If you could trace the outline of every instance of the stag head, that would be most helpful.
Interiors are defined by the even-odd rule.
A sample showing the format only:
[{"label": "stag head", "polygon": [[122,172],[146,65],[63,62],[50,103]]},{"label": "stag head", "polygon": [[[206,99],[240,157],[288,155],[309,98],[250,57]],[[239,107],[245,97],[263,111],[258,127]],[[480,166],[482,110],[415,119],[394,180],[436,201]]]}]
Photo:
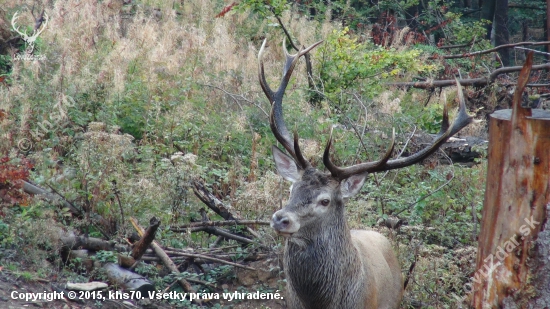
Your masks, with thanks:
[{"label": "stag head", "polygon": [[43,32],[47,25],[49,18],[47,14],[43,11],[40,17],[35,22],[35,27],[32,34],[30,36],[25,32],[20,31],[18,26],[16,24],[18,18],[20,18],[17,11],[13,16],[11,22],[13,28],[29,46],[31,53],[34,49],[35,42],[39,35]]},{"label": "stag head", "polygon": [[291,75],[299,58],[323,42],[316,43],[307,48],[303,48],[297,53],[293,55],[288,54],[283,40],[283,48],[286,59],[283,69],[283,76],[278,89],[273,92],[266,81],[262,57],[266,42],[264,41],[259,53],[259,78],[262,89],[271,103],[270,126],[275,137],[287,151],[289,156],[275,146],[271,147],[279,175],[293,183],[288,204],[273,215],[271,225],[279,234],[286,236],[313,235],[317,233],[332,233],[331,226],[345,227],[343,211],[344,200],[358,193],[363,185],[368,173],[386,171],[401,168],[420,162],[432,154],[453,135],[472,122],[473,118],[467,114],[461,86],[457,81],[459,100],[459,108],[458,115],[450,126],[447,107],[444,108],[443,119],[440,132],[432,143],[420,151],[408,157],[390,160],[395,144],[395,130],[393,130],[392,139],[387,151],[378,161],[361,163],[347,167],[336,166],[330,159],[330,150],[332,143],[332,131],[324,152],[323,163],[329,173],[317,170],[304,157],[300,149],[297,131],[291,139],[284,121],[282,109],[282,100]]}]

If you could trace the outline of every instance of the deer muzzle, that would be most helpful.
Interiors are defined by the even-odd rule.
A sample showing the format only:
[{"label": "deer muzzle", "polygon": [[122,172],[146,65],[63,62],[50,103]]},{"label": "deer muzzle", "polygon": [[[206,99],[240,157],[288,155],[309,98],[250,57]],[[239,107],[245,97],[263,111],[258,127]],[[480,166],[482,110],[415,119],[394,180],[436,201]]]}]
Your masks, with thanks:
[{"label": "deer muzzle", "polygon": [[289,237],[300,229],[300,225],[295,215],[286,211],[283,209],[278,211],[273,214],[271,222],[271,226],[278,234],[287,237]]}]

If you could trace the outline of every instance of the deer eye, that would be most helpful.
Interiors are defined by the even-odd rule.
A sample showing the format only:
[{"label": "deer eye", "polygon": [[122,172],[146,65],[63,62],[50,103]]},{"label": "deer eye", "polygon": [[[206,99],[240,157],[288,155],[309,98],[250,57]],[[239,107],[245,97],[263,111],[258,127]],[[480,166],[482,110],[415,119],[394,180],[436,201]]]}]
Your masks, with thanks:
[{"label": "deer eye", "polygon": [[323,206],[328,206],[330,204],[330,200],[328,199],[324,199],[320,201],[320,204]]}]

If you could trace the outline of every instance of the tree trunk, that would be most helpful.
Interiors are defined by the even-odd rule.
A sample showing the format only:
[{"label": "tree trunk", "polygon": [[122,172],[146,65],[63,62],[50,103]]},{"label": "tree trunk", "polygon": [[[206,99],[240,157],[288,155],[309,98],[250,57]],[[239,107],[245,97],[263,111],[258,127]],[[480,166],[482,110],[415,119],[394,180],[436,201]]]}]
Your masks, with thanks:
[{"label": "tree trunk", "polygon": [[550,208],[550,111],[525,108],[521,108],[521,97],[529,76],[533,53],[530,53],[520,75],[513,103],[513,110],[501,110],[492,114],[490,119],[487,181],[476,265],[477,270],[473,279],[473,305],[475,309],[496,308],[546,308],[550,302],[550,262],[547,257],[550,246],[550,226],[546,222]]},{"label": "tree trunk", "polygon": [[[494,47],[507,44],[509,43],[508,17],[508,0],[496,0],[496,5],[494,17],[494,28],[495,32],[494,34],[495,42]],[[499,55],[500,55],[503,66],[510,66],[510,50],[507,48],[505,48],[498,51]]]},{"label": "tree trunk", "polygon": [[485,26],[486,28],[486,39],[491,39],[492,28],[492,24],[494,20],[495,9],[496,3],[497,0],[484,0],[480,5],[482,9],[481,16],[481,18],[489,21],[492,22]]},{"label": "tree trunk", "polygon": [[[550,39],[550,0],[546,0],[546,7],[545,26],[545,37],[548,39]],[[550,53],[550,45],[546,45],[546,49],[545,47],[547,53]],[[547,54],[546,57],[546,61],[550,60],[550,58]]]}]

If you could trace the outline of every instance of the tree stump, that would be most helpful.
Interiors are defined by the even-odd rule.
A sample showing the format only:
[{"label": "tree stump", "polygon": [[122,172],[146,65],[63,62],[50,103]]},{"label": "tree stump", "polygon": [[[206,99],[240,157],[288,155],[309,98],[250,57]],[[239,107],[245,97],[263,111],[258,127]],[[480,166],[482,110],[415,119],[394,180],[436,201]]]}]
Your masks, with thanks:
[{"label": "tree stump", "polygon": [[512,110],[500,110],[490,115],[487,180],[476,264],[476,271],[473,278],[472,306],[477,309],[494,308],[550,308],[550,262],[549,258],[550,238],[550,226],[546,222],[550,208],[550,111],[526,108],[521,107],[521,95],[528,80],[532,61],[532,54],[530,54],[521,72],[514,97]]}]

